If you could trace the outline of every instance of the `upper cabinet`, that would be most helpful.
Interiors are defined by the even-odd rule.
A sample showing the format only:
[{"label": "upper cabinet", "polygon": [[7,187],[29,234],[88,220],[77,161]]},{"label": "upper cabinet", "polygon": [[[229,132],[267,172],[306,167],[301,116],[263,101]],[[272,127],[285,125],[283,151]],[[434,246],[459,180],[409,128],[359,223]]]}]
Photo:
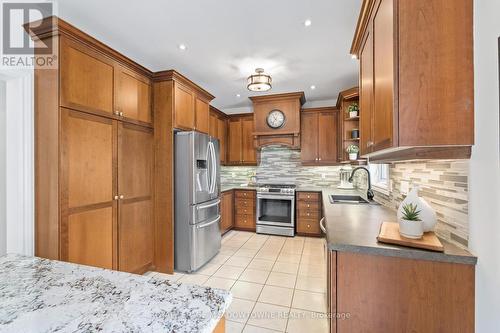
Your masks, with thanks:
[{"label": "upper cabinet", "polygon": [[204,90],[182,76],[178,73],[173,71],[168,71],[174,79],[174,106],[173,113],[174,128],[185,130],[195,130],[204,133],[209,134],[209,103],[214,97]]},{"label": "upper cabinet", "polygon": [[218,139],[219,140],[220,154],[220,160],[222,165],[226,165],[227,145],[227,124],[226,120],[227,116],[220,111],[214,107],[210,106],[210,114],[208,124],[209,122],[209,135]]},{"label": "upper cabinet", "polygon": [[115,72],[116,85],[115,104],[115,112],[124,117],[146,123],[152,123],[152,107],[151,98],[152,92],[150,79],[142,75],[140,75],[121,66],[117,66]]},{"label": "upper cabinet", "polygon": [[473,77],[472,0],[446,1],[442,0],[403,1],[391,0],[364,0],[351,51],[360,58],[360,147],[362,155],[369,156],[371,160],[398,160],[418,158],[470,158],[470,147],[474,142]]},{"label": "upper cabinet", "polygon": [[338,110],[333,107],[325,107],[321,108],[317,108],[303,109],[301,113],[301,160],[304,165],[333,165],[338,163],[338,136],[337,132],[338,126]]},{"label": "upper cabinet", "polygon": [[245,114],[243,115],[238,115],[230,116],[228,120],[228,151],[226,164],[231,165],[256,165],[257,163],[256,149],[254,147],[254,138],[253,133],[254,129],[253,114]]}]

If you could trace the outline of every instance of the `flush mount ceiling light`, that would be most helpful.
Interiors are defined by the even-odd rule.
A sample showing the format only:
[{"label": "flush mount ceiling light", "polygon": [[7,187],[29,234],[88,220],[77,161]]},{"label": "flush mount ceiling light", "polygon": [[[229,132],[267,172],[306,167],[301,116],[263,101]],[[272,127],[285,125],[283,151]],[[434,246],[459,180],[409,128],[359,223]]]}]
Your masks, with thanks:
[{"label": "flush mount ceiling light", "polygon": [[316,86],[315,85],[311,85],[310,88],[311,90],[315,90],[316,88]]},{"label": "flush mount ceiling light", "polygon": [[250,75],[247,80],[248,85],[247,86],[248,90],[258,92],[267,91],[271,89],[272,87],[271,82],[272,84],[272,80],[271,76],[264,73],[264,69],[260,68],[256,68],[258,69],[255,69],[256,74]]},{"label": "flush mount ceiling light", "polygon": [[178,48],[182,51],[185,51],[187,48],[188,47],[184,44],[180,44],[179,46],[178,44]]},{"label": "flush mount ceiling light", "polygon": [[311,26],[312,22],[310,19],[306,19],[304,22],[304,26],[307,27]]}]

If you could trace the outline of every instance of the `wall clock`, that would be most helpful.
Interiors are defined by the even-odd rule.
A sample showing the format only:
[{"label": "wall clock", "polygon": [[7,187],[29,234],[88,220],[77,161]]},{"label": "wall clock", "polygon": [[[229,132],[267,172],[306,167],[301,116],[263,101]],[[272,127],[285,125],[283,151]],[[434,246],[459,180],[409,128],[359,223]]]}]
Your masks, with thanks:
[{"label": "wall clock", "polygon": [[269,127],[276,129],[283,127],[285,123],[286,119],[285,114],[281,111],[276,109],[271,111],[270,111],[268,115],[266,120]]}]

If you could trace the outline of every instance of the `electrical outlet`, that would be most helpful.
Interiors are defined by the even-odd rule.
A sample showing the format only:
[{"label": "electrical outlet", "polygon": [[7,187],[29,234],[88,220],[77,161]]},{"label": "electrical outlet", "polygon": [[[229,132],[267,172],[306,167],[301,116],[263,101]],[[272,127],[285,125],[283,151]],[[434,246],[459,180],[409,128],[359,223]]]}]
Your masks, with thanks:
[{"label": "electrical outlet", "polygon": [[407,195],[409,191],[409,182],[407,181],[401,181],[400,184],[400,193],[404,195]]}]

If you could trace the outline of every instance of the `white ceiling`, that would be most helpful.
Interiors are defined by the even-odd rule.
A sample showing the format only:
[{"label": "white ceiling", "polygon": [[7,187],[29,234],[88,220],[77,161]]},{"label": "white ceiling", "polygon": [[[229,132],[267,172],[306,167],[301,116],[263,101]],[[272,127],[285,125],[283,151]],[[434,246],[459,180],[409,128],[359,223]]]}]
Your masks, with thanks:
[{"label": "white ceiling", "polygon": [[[246,77],[252,73],[256,67],[262,67],[273,77],[273,88],[269,93],[304,91],[309,102],[334,99],[339,91],[357,85],[358,63],[350,57],[349,50],[362,0],[160,0],[138,1],[108,0],[59,0],[57,15],[144,66],[153,71],[175,69],[189,78],[217,97],[212,104],[222,110],[245,107],[251,104],[247,97],[257,93],[250,93],[246,88]],[[177,46],[182,43],[188,46],[186,51],[180,51]],[[303,23],[307,19],[312,19],[312,25],[306,28]],[[315,84],[315,91],[309,88]]]}]

